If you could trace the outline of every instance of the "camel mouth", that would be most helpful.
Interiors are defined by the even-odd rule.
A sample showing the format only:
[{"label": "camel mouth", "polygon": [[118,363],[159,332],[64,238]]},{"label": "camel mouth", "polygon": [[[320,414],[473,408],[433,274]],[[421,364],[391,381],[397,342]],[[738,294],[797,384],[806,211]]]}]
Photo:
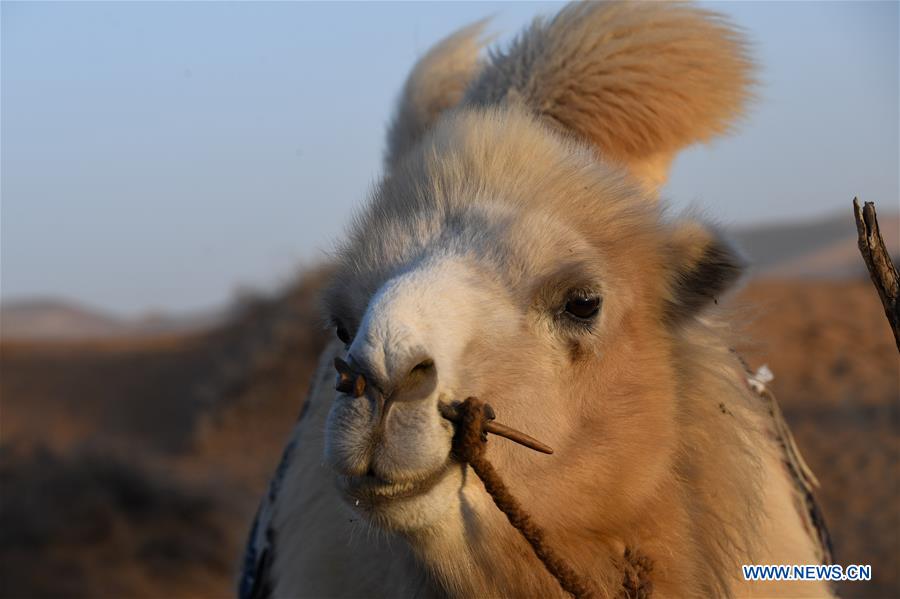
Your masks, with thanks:
[{"label": "camel mouth", "polygon": [[452,463],[449,459],[443,465],[430,473],[423,476],[401,481],[386,480],[370,472],[364,475],[358,476],[345,475],[340,477],[339,485],[344,494],[353,502],[356,507],[366,506],[373,507],[379,504],[399,501],[425,495],[435,487],[451,470]]}]

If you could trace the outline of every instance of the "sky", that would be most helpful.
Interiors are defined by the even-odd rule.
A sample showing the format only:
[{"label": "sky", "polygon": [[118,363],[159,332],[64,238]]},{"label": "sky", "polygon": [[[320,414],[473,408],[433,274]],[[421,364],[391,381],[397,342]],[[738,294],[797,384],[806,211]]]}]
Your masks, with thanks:
[{"label": "sky", "polygon": [[[202,310],[227,303],[238,288],[273,289],[326,256],[380,174],[384,134],[396,96],[412,64],[437,40],[467,23],[492,15],[489,29],[501,46],[536,15],[554,13],[559,3],[461,3],[3,2],[0,11],[0,300],[63,296],[122,315]],[[896,211],[900,190],[898,158],[900,87],[898,80],[898,2],[719,2],[706,5],[725,14],[746,31],[761,67],[758,100],[734,136],[682,152],[661,195],[677,209],[693,206],[726,226],[807,219],[848,209],[853,195]]]}]

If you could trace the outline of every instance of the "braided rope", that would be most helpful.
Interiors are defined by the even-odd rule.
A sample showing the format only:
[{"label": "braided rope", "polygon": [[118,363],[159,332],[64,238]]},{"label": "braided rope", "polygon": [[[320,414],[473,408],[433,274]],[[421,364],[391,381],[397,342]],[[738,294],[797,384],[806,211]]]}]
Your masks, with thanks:
[{"label": "braided rope", "polygon": [[486,441],[485,424],[489,417],[483,401],[470,397],[458,406],[459,417],[453,442],[453,453],[455,458],[470,465],[482,482],[495,504],[506,516],[510,523],[524,537],[546,569],[558,582],[564,591],[579,599],[596,597],[595,593],[586,579],[582,577],[570,566],[568,562],[547,545],[544,532],[521,507],[485,456]]}]

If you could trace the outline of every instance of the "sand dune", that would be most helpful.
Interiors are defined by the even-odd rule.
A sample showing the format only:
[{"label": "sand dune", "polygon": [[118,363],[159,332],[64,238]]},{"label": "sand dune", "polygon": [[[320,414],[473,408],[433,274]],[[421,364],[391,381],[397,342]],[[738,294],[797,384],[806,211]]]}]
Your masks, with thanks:
[{"label": "sand dune", "polygon": [[52,299],[41,298],[37,299],[23,299],[3,303],[0,307],[0,338],[9,339],[72,340],[79,339],[107,339],[117,337],[151,336],[204,329],[222,321],[225,315],[222,311],[173,315],[161,314],[151,314],[136,318],[122,318],[72,300],[56,298]]},{"label": "sand dune", "polygon": [[[758,276],[785,278],[841,278],[865,276],[866,271],[857,247],[857,233],[852,214],[848,209],[846,214],[840,213],[809,222],[777,224],[770,224],[734,230],[732,234],[739,246],[750,259],[753,272]],[[888,250],[895,256],[900,256],[900,215],[885,211],[879,217],[880,228]]]}]

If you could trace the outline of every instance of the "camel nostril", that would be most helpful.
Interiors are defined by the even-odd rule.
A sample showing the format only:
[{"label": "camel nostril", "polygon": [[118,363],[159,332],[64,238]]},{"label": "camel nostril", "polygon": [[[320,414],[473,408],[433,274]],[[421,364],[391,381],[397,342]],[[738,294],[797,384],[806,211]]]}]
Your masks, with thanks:
[{"label": "camel nostril", "polygon": [[421,373],[430,370],[434,368],[434,361],[431,359],[425,359],[420,362],[412,369],[410,374]]},{"label": "camel nostril", "polygon": [[357,398],[362,396],[365,391],[366,385],[366,381],[363,375],[357,372],[345,361],[339,357],[335,357],[334,361],[334,365],[338,375],[335,387],[337,391],[351,395]]},{"label": "camel nostril", "polygon": [[395,392],[401,392],[408,399],[408,394],[412,393],[417,396],[430,392],[435,386],[437,379],[437,373],[434,360],[430,358],[420,358],[411,369],[407,370],[406,375],[392,390],[392,394]]}]

